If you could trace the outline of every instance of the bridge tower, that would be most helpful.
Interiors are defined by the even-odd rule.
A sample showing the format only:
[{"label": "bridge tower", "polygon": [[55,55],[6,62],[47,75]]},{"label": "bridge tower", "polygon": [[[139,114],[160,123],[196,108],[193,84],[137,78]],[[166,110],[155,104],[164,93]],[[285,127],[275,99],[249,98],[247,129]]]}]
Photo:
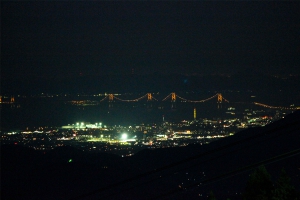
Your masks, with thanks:
[{"label": "bridge tower", "polygon": [[175,93],[171,93],[171,101],[174,102],[176,101],[176,94]]},{"label": "bridge tower", "polygon": [[171,93],[171,108],[173,108],[171,109],[176,108],[176,103],[175,105],[176,99],[176,95],[173,91],[173,93]]},{"label": "bridge tower", "polygon": [[113,103],[112,103],[114,99],[114,95],[112,94],[108,94],[109,100],[109,107],[112,108],[113,107]]},{"label": "bridge tower", "polygon": [[222,106],[223,97],[221,93],[218,93],[217,95],[217,99],[218,109],[223,107]]},{"label": "bridge tower", "polygon": [[194,116],[194,120],[196,120],[196,108],[194,108],[194,113],[193,111]]},{"label": "bridge tower", "polygon": [[148,108],[152,108],[152,94],[151,93],[147,93],[147,99],[148,105],[147,106]]},{"label": "bridge tower", "polygon": [[109,101],[112,102],[114,98],[113,94],[109,94]]},{"label": "bridge tower", "polygon": [[218,103],[222,103],[223,98],[221,93],[216,94],[218,95],[217,98]]},{"label": "bridge tower", "polygon": [[152,101],[152,94],[151,93],[147,93],[147,101]]}]

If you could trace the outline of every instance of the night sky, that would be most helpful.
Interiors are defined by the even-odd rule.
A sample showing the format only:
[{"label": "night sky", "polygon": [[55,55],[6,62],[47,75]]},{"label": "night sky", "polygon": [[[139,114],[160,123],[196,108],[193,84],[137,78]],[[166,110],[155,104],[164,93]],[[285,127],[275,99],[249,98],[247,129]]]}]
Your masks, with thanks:
[{"label": "night sky", "polygon": [[208,73],[231,73],[248,68],[272,74],[281,73],[288,73],[300,74],[300,3],[296,2],[157,2],[52,2],[1,2],[1,76],[7,78],[13,77],[52,76],[72,76],[76,75],[130,74],[134,68],[134,74],[161,73],[199,74]]}]

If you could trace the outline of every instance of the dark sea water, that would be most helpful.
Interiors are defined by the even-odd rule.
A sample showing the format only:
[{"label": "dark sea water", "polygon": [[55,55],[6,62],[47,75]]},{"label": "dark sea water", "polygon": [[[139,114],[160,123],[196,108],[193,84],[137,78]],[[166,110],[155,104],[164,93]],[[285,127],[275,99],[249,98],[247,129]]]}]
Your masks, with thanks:
[{"label": "dark sea water", "polygon": [[[113,102],[104,101],[100,102],[103,96],[84,96],[77,97],[73,96],[61,97],[15,97],[15,104],[1,104],[1,129],[5,130],[30,128],[43,126],[53,127],[71,124],[78,122],[88,122],[92,123],[101,122],[105,125],[137,125],[142,123],[147,124],[163,122],[163,115],[165,121],[170,121],[175,122],[183,120],[190,120],[194,119],[193,112],[196,107],[197,115],[197,119],[202,118],[218,118],[239,117],[245,109],[260,110],[265,108],[251,104],[254,101],[272,105],[281,105],[288,106],[293,102],[297,103],[297,97],[289,98],[285,98],[285,96],[280,96],[275,98],[271,96],[257,95],[247,92],[244,93],[236,92],[222,95],[231,102],[228,103],[224,102],[220,104],[217,103],[217,98],[201,103],[182,102],[177,98],[175,103],[172,103],[170,99],[165,101],[161,101],[167,95],[159,94],[153,94],[159,101],[147,102],[146,99],[136,102],[121,102],[117,100]],[[201,100],[212,96],[216,93],[212,93],[195,94],[189,93],[179,95],[190,100]],[[75,106],[70,103],[71,100],[88,100],[92,101],[98,105]],[[236,116],[230,116],[225,113],[229,107],[235,107]],[[119,98],[126,99],[134,99],[140,95],[120,95]]]}]

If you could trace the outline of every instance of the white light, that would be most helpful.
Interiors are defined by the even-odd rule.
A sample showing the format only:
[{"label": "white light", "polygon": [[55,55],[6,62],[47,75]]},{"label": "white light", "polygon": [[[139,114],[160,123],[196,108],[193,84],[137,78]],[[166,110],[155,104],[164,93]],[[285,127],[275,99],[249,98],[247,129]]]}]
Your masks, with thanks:
[{"label": "white light", "polygon": [[123,140],[127,139],[127,134],[125,133],[124,134],[123,133],[121,137]]}]

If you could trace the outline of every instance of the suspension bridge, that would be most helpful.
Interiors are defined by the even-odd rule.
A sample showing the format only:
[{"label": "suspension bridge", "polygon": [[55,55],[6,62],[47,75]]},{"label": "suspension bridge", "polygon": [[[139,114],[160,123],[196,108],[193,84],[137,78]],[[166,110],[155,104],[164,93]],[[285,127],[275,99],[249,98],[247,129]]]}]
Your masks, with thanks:
[{"label": "suspension bridge", "polygon": [[[152,93],[147,93],[144,95],[140,97],[133,99],[123,99],[113,94],[108,94],[102,99],[98,102],[108,101],[109,102],[117,102],[115,101],[124,102],[134,102],[145,101],[145,100],[149,102],[154,101],[158,101],[165,102],[169,101],[170,102],[177,102],[198,103],[202,103],[215,99],[217,100],[217,103],[229,103],[229,99],[228,101],[221,93],[217,93],[214,95],[208,98],[197,100],[193,100],[187,99],[178,95],[174,92],[172,92],[165,97],[160,100],[154,97]],[[273,106],[257,102],[251,102],[255,105],[263,107],[272,109],[293,110],[299,110],[300,108],[300,107],[294,107],[296,106],[291,107],[281,106]]]}]

